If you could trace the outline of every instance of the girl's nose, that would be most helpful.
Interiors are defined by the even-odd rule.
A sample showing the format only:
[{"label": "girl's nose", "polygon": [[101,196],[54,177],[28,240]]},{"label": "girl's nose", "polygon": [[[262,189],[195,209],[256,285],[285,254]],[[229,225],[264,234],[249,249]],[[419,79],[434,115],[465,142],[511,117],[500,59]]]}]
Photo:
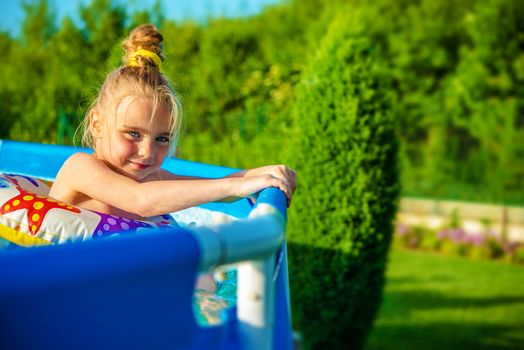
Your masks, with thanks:
[{"label": "girl's nose", "polygon": [[143,158],[150,158],[152,153],[152,148],[149,142],[145,141],[143,142],[141,142],[138,151],[138,155]]}]

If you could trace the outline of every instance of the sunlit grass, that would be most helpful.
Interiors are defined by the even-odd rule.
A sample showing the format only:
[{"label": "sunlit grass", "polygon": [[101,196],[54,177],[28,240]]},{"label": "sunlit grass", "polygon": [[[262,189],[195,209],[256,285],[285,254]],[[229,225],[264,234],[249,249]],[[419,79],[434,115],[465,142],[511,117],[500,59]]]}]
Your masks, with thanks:
[{"label": "sunlit grass", "polygon": [[397,250],[391,253],[383,304],[376,320],[374,328],[368,340],[367,350],[396,349],[436,349],[440,350],[467,349],[524,349],[524,267],[499,262],[485,261],[473,261],[462,258],[437,255],[429,253]]}]

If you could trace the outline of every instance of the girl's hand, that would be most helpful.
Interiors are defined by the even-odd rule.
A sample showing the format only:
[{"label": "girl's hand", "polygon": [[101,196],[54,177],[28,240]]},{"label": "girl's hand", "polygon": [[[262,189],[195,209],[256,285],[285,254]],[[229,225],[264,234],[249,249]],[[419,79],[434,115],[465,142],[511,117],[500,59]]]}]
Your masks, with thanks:
[{"label": "girl's hand", "polygon": [[244,174],[244,178],[246,181],[247,188],[261,186],[263,186],[246,195],[247,196],[268,187],[276,187],[283,191],[287,198],[287,205],[289,206],[291,202],[291,199],[296,189],[296,172],[287,166],[283,165],[271,165],[248,170]]}]

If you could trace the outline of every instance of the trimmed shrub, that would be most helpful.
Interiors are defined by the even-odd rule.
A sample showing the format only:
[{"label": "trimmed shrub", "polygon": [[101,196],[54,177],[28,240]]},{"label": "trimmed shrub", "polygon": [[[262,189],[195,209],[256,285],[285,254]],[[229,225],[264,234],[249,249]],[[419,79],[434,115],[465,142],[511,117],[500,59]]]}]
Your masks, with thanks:
[{"label": "trimmed shrub", "polygon": [[376,60],[377,48],[367,39],[364,18],[354,12],[348,16],[348,11],[339,11],[330,24],[326,33],[303,71],[301,80],[297,86],[295,106],[293,113],[294,132],[289,161],[298,171],[299,188],[290,211],[288,238],[290,275],[294,327],[303,335],[305,349],[357,349],[362,347],[381,300],[388,249],[391,241],[399,191],[397,161],[398,144],[391,109],[391,99],[387,94],[387,83]]}]

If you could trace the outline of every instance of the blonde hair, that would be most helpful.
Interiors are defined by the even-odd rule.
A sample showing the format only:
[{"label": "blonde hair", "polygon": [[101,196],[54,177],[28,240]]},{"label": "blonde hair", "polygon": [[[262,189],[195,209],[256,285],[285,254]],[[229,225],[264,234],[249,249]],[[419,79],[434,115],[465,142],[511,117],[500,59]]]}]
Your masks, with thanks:
[{"label": "blonde hair", "polygon": [[[168,107],[171,119],[171,144],[172,150],[176,145],[180,131],[181,119],[181,106],[179,98],[171,84],[161,71],[161,63],[165,58],[162,52],[163,46],[163,37],[154,25],[145,24],[135,27],[121,45],[124,50],[123,65],[112,72],[107,76],[99,91],[98,95],[89,108],[82,123],[83,130],[82,143],[85,147],[95,148],[95,139],[90,126],[90,121],[94,111],[104,116],[103,122],[106,127],[111,122],[106,116],[115,116],[118,105],[125,97],[134,96],[141,98],[150,98],[153,102],[153,111],[152,116],[156,115],[155,111],[162,102]],[[149,123],[154,123],[154,116]]]}]

